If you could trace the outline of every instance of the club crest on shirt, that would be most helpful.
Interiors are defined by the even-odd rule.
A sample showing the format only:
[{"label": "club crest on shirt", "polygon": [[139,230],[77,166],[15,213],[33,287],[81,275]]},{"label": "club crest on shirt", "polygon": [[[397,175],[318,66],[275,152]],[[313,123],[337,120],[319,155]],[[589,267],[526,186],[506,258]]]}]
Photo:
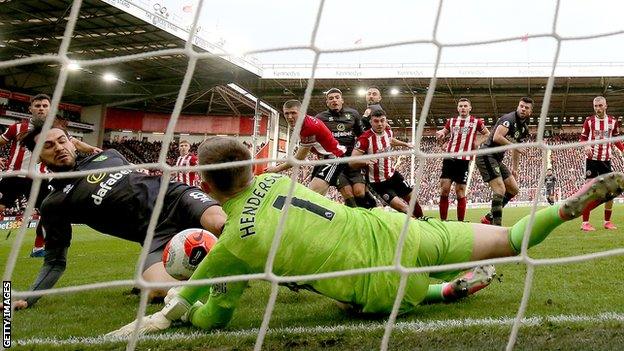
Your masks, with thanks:
[{"label": "club crest on shirt", "polygon": [[99,156],[94,159],[93,158],[93,162],[100,162],[105,160],[108,159],[108,156],[104,155],[101,155]]}]

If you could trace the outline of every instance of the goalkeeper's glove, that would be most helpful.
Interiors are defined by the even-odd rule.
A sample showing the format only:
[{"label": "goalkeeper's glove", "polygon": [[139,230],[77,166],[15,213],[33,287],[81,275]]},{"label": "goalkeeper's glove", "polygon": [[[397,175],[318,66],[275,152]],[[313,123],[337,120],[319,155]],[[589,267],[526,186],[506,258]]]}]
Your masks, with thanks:
[{"label": "goalkeeper's glove", "polygon": [[[163,330],[169,328],[172,321],[180,319],[190,310],[191,306],[186,300],[175,295],[169,299],[169,300],[165,307],[160,311],[154,314],[141,319],[138,334],[144,334]],[[107,334],[107,336],[126,337],[130,336],[135,331],[137,322],[136,320],[118,329]],[[173,291],[172,295],[176,293]]]},{"label": "goalkeeper's glove", "polygon": [[[139,335],[163,330],[168,328],[171,324],[171,320],[167,319],[163,313],[160,311],[152,315],[147,316],[142,318],[140,322],[140,326],[138,330]],[[135,331],[137,322],[136,320],[118,329],[105,335],[107,336],[120,337],[125,338],[129,337]]]}]

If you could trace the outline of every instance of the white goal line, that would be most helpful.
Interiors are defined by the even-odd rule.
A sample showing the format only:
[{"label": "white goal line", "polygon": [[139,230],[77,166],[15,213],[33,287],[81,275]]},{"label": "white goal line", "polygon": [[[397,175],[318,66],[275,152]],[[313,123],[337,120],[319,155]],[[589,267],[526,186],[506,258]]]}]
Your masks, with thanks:
[{"label": "white goal line", "polygon": [[[413,321],[397,322],[393,330],[400,333],[417,332],[425,332],[445,330],[469,327],[483,327],[488,326],[497,327],[512,326],[516,317],[502,317],[498,318],[488,318],[421,321]],[[522,327],[535,327],[547,323],[559,324],[580,323],[624,322],[624,314],[612,312],[607,312],[596,315],[571,315],[537,316],[522,319]],[[332,326],[293,327],[271,328],[267,331],[269,335],[278,334],[322,334],[340,332],[368,332],[381,331],[386,328],[386,321],[381,322],[365,323]],[[211,332],[201,331],[165,333],[150,335],[139,336],[139,341],[190,341],[201,337],[220,336],[228,338],[233,337],[256,337],[260,329],[255,328],[236,331],[215,331]],[[101,345],[119,342],[128,342],[125,338],[103,336],[93,337],[71,337],[66,339],[50,338],[30,338],[16,341],[16,346],[48,345],[57,346],[82,345]]]}]

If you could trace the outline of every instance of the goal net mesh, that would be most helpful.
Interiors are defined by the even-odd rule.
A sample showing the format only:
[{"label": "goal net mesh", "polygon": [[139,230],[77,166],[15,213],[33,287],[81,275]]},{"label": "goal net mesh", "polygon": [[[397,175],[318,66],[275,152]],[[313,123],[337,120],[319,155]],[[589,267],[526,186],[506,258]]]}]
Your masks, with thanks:
[{"label": "goal net mesh", "polygon": [[[487,150],[477,150],[461,154],[475,155],[517,148],[532,148],[541,155],[541,162],[533,171],[536,193],[544,187],[544,176],[549,163],[546,154],[572,148],[578,148],[581,144],[549,145],[544,140],[545,125],[553,88],[555,72],[562,44],[569,41],[612,36],[624,33],[620,31],[586,36],[566,37],[557,33],[557,24],[561,6],[560,1],[556,1],[551,30],[544,33],[472,42],[448,43],[439,40],[438,32],[445,1],[439,2],[433,23],[431,39],[391,42],[379,45],[343,49],[323,50],[317,46],[319,27],[322,18],[328,9],[328,1],[319,1],[315,14],[306,14],[314,17],[314,25],[309,37],[309,45],[302,47],[278,47],[245,54],[275,53],[306,49],[313,52],[312,75],[308,80],[303,101],[302,111],[306,111],[312,97],[318,63],[321,55],[423,44],[434,45],[436,52],[434,75],[430,80],[415,131],[411,139],[414,145],[414,150],[397,150],[383,156],[394,156],[415,157],[418,166],[450,155],[443,153],[431,153],[421,149],[421,140],[438,81],[438,69],[443,51],[459,47],[471,47],[536,38],[549,38],[556,41],[556,47],[552,61],[552,70],[545,87],[543,101],[539,113],[539,123],[534,141]],[[162,170],[163,181],[149,225],[144,247],[138,260],[136,274],[134,280],[121,280],[58,288],[35,292],[21,291],[14,292],[15,299],[36,295],[60,294],[118,286],[137,286],[143,288],[136,317],[145,316],[148,288],[170,287],[171,284],[148,283],[141,278],[140,270],[146,258],[163,203],[166,186],[171,174],[180,170],[189,171],[189,167],[171,167],[165,161],[189,87],[199,60],[215,55],[197,50],[193,45],[193,36],[189,34],[184,48],[160,50],[109,58],[79,61],[82,67],[94,67],[165,55],[184,55],[189,59],[175,104],[166,129],[158,161],[150,164],[47,175],[38,173],[33,164],[29,171],[3,172],[1,177],[30,176],[34,181],[29,199],[36,199],[43,178],[66,178],[125,169],[154,168]],[[466,269],[480,264],[518,263],[526,265],[527,271],[522,298],[508,340],[507,349],[512,349],[517,339],[519,329],[523,322],[537,266],[583,261],[598,257],[621,255],[624,251],[619,249],[582,256],[546,259],[531,258],[527,250],[527,239],[536,209],[542,199],[538,196],[529,196],[531,218],[519,256],[435,267],[408,268],[400,264],[409,219],[404,223],[393,266],[309,275],[304,279],[311,280],[375,272],[397,272],[401,277],[401,283],[397,292],[394,307],[387,320],[384,334],[380,341],[380,349],[387,350],[405,290],[408,276],[415,273],[448,270]],[[179,284],[203,285],[227,281],[260,280],[268,281],[271,285],[271,292],[257,336],[255,348],[260,349],[267,333],[275,306],[279,283],[295,282],[292,277],[278,276],[272,272],[285,221],[282,218],[277,229],[264,272],[260,274],[185,282]],[[22,65],[39,63],[43,64],[56,63],[62,65],[51,103],[51,115],[55,115],[67,81],[70,61],[68,51],[81,6],[81,0],[76,0],[73,4],[57,54],[24,58],[0,62],[1,69]],[[27,227],[25,220],[16,237],[4,271],[3,279],[8,281],[12,278],[19,250],[23,243]],[[289,145],[289,161],[297,165],[292,172],[292,178],[297,179],[303,167],[327,161],[299,161],[293,158],[293,149],[297,144],[302,118],[294,129]],[[414,169],[415,181],[412,199],[409,205],[411,213],[422,184],[424,167],[419,166]],[[189,33],[195,33],[200,12],[211,4],[206,1],[199,1]],[[128,350],[136,347],[139,337],[136,333],[128,340]],[[24,215],[27,219],[33,214],[34,201],[29,201]],[[42,150],[42,143],[37,143],[32,158],[37,159]],[[211,165],[192,168],[197,171],[224,167]],[[44,126],[44,133],[52,126],[52,119],[48,119]],[[285,204],[290,204],[293,187]],[[349,162],[348,158],[335,160],[335,162]],[[268,160],[255,160],[250,162],[260,163]],[[594,143],[604,143],[610,141],[605,139]]]}]

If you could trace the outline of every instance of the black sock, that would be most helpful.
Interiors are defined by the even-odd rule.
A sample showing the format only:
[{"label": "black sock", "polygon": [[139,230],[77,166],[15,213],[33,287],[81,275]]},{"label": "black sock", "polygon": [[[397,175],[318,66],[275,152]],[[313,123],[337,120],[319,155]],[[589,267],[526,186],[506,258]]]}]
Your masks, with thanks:
[{"label": "black sock", "polygon": [[375,197],[370,191],[366,191],[365,193],[365,197],[367,202],[367,208],[374,208],[378,206],[377,201]]},{"label": "black sock", "polygon": [[358,207],[357,203],[355,198],[351,197],[352,198],[346,198],[344,199],[345,205],[347,205],[349,207]]},{"label": "black sock", "polygon": [[492,204],[491,211],[492,217],[491,224],[501,226],[502,222],[502,210],[503,206],[504,196],[496,193],[494,193],[492,197]]},{"label": "black sock", "polygon": [[514,199],[512,198],[516,196],[515,195],[508,192],[506,192],[503,199],[502,206],[503,207],[505,207],[511,199]]},{"label": "black sock", "polygon": [[355,200],[355,201],[358,207],[365,208],[369,209],[368,205],[368,202],[366,198],[364,197],[357,197],[356,195]]}]

